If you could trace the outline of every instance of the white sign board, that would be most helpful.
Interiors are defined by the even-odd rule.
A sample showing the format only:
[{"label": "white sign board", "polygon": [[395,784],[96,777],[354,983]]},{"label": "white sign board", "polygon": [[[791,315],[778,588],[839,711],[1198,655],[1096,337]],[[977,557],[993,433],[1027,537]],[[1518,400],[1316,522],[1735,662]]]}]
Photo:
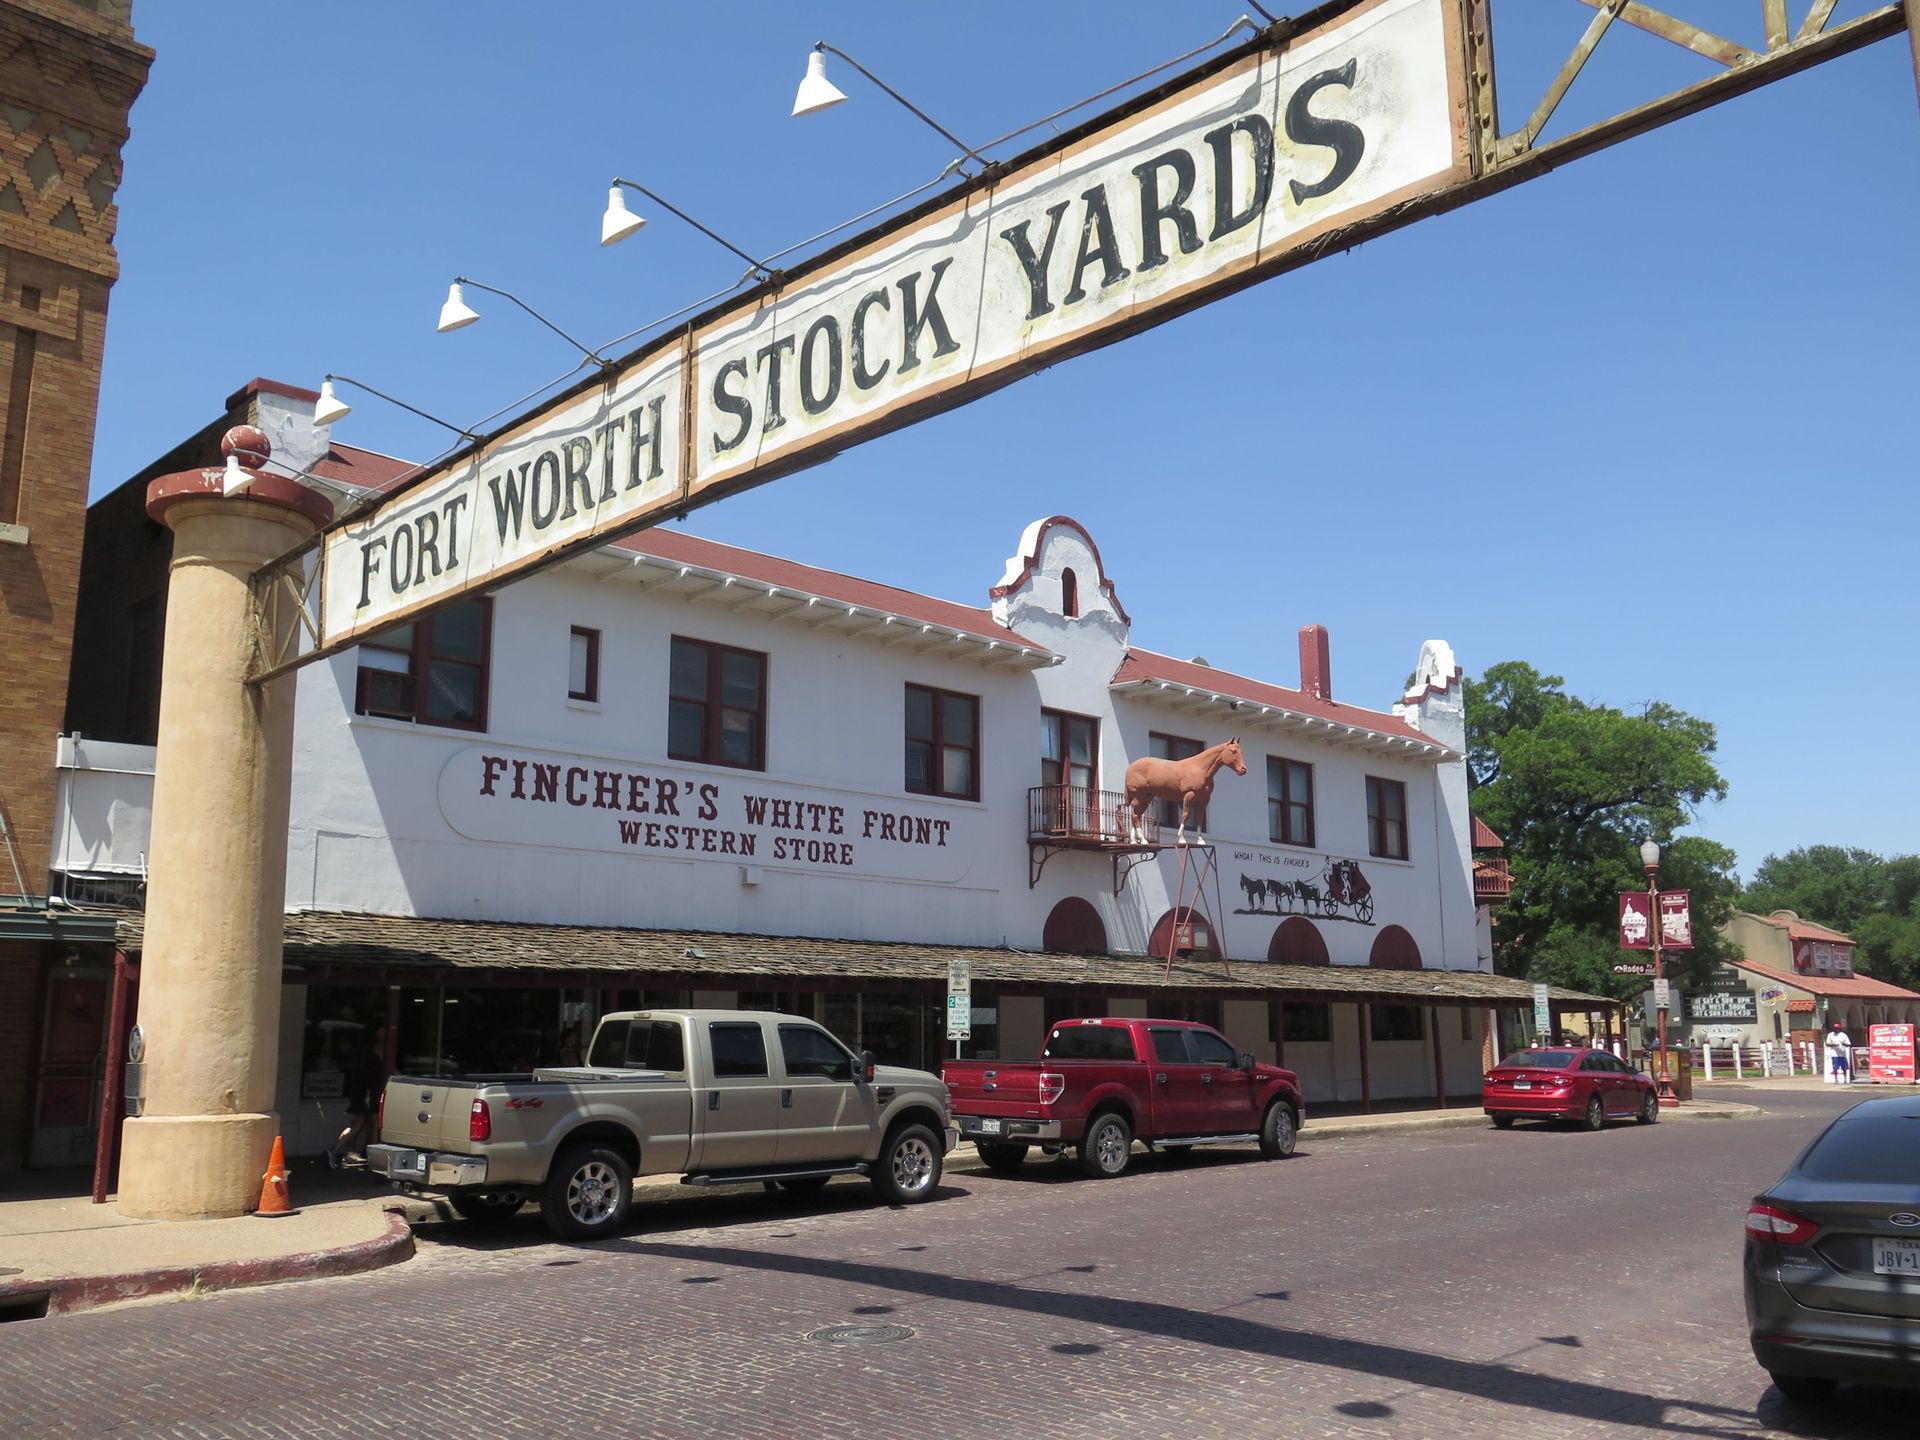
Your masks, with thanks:
[{"label": "white sign board", "polygon": [[[606,378],[554,401],[481,449],[326,534],[316,658],[464,592],[488,588],[687,508],[828,458],[833,453],[1317,257],[1313,242],[1373,219],[1389,226],[1402,205],[1470,177],[1458,0],[1360,0],[1316,29],[1248,47],[976,183],[770,282],[608,370]],[[1312,339],[1276,336],[1276,365]]]},{"label": "white sign board", "polygon": [[1663,977],[1655,980],[1653,984],[1653,991],[1656,1010],[1668,1010],[1672,1009],[1671,981]]},{"label": "white sign board", "polygon": [[1533,988],[1533,996],[1536,1033],[1544,1038],[1551,1033],[1551,1013],[1548,987],[1544,984],[1535,984]]},{"label": "white sign board", "polygon": [[964,959],[954,959],[949,962],[947,1009],[947,1039],[952,1040],[963,1040],[971,1038],[973,1013],[970,992],[971,979],[970,962]]}]

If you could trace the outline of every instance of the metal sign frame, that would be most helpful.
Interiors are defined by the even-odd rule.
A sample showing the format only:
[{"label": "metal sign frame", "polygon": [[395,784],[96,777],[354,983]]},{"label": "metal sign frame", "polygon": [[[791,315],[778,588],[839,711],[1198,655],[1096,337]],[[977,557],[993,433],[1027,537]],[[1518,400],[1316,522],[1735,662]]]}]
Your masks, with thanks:
[{"label": "metal sign frame", "polygon": [[[1334,251],[1491,195],[1618,142],[1914,27],[1920,0],[1897,0],[1830,28],[1835,0],[1811,0],[1799,27],[1790,26],[1787,0],[1758,0],[1765,24],[1765,48],[1752,50],[1638,0],[1562,0],[1594,11],[1587,27],[1520,128],[1499,133],[1491,0],[1331,0],[1296,18],[1277,20],[1252,39],[1003,164],[999,164],[690,320],[560,393],[256,572],[257,660],[249,681],[262,682],[471,593],[484,592],[729,495],[822,462],[843,449],[961,404],[1070,356],[1099,348]],[[991,216],[1002,200],[1108,143],[1125,158],[1128,133],[1233,80],[1298,76],[1292,59],[1327,45],[1331,63],[1369,27],[1432,6],[1439,10],[1452,147],[1452,162],[1396,190],[1327,209],[1266,243],[1264,214],[1257,244],[1100,320],[902,392],[880,405],[788,444],[757,448],[751,461],[704,469],[699,449],[702,348],[728,332],[766,323],[775,345],[798,345],[791,324],[783,341],[777,328],[782,306],[823,291],[870,259],[961,220]],[[421,598],[385,608],[364,623],[327,627],[328,574],[352,536],[370,534],[469,481],[467,498],[443,513],[479,527],[484,469],[547,439],[548,453],[520,463],[523,482],[531,465],[536,505],[542,459],[549,461],[551,496],[565,498],[568,516],[614,497],[614,433],[627,423],[614,398],[678,367],[673,472],[656,467],[667,482],[504,563],[428,589],[424,545],[444,539],[419,520],[406,555],[423,582]],[[1723,71],[1547,142],[1538,139],[1573,83],[1615,25],[1633,26],[1714,61]],[[1080,241],[1083,270],[1094,219],[1088,217]],[[654,412],[653,442],[662,440],[664,408]],[[434,549],[435,579],[443,579],[444,549]],[[630,488],[645,488],[630,453]],[[605,460],[591,449],[590,434],[604,440]],[[904,293],[888,301],[907,308],[916,298]],[[556,421],[573,427],[556,440]]]}]

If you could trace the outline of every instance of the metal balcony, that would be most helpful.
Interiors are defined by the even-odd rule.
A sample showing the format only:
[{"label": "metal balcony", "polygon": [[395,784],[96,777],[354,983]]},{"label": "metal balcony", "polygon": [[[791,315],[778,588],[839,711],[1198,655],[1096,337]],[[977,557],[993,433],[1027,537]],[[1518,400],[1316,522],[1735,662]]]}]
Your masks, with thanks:
[{"label": "metal balcony", "polygon": [[1113,864],[1115,894],[1119,894],[1134,863],[1164,847],[1159,823],[1150,809],[1141,819],[1139,839],[1132,834],[1130,812],[1123,793],[1066,785],[1040,785],[1029,789],[1029,805],[1030,889],[1035,885],[1050,856],[1065,850],[1090,850],[1110,854]]}]

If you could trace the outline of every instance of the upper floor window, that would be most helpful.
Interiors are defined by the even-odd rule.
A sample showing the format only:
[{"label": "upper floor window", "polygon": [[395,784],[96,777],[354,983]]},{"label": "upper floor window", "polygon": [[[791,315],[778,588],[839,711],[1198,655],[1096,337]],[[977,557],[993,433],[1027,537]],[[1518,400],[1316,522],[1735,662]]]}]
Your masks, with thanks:
[{"label": "upper floor window", "polygon": [[765,710],[767,657],[761,653],[675,636],[671,640],[668,754],[675,759],[755,769],[765,769]]},{"label": "upper floor window", "polygon": [[1084,790],[1095,789],[1097,775],[1098,721],[1092,718],[1043,709],[1041,777],[1043,785],[1062,785]]},{"label": "upper floor window", "polygon": [[1080,613],[1077,582],[1077,577],[1074,571],[1069,568],[1063,570],[1061,578],[1062,594],[1062,615],[1067,618],[1076,618]]},{"label": "upper floor window", "polygon": [[1267,760],[1269,824],[1270,839],[1279,843],[1310,847],[1314,845],[1313,775],[1311,766],[1303,762],[1271,756]]},{"label": "upper floor window", "polygon": [[1403,860],[1408,858],[1405,787],[1403,782],[1368,776],[1366,781],[1369,845],[1370,855]]},{"label": "upper floor window", "polygon": [[355,712],[464,730],[485,730],[490,646],[490,599],[485,597],[451,604],[419,619],[394,627],[363,642],[359,649]]},{"label": "upper floor window", "polygon": [[[1175,761],[1187,759],[1197,755],[1204,748],[1198,740],[1150,732],[1149,737],[1149,752],[1154,757]],[[1155,800],[1152,811],[1162,827],[1170,829],[1179,827],[1181,802],[1177,800]],[[1204,831],[1206,827],[1205,804],[1200,803],[1195,806],[1190,822],[1196,829]]]},{"label": "upper floor window", "polygon": [[570,629],[569,682],[568,699],[597,703],[599,697],[598,677],[599,665],[600,632],[596,629],[575,626]]},{"label": "upper floor window", "polygon": [[979,797],[978,753],[979,698],[912,684],[905,686],[905,788],[910,792],[973,800]]}]

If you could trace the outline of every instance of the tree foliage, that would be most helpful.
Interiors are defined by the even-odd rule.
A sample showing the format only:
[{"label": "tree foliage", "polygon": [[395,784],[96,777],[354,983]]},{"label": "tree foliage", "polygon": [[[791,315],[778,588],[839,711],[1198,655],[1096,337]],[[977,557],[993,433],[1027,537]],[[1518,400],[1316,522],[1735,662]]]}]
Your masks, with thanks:
[{"label": "tree foliage", "polygon": [[1850,934],[1857,946],[1856,963],[1862,972],[1907,988],[1920,989],[1920,854],[1886,858],[1866,849],[1816,844],[1762,860],[1742,897],[1742,907],[1760,914],[1789,908],[1805,919]]},{"label": "tree foliage", "polygon": [[1675,955],[1678,976],[1697,975],[1733,952],[1717,929],[1730,916],[1737,891],[1731,850],[1702,836],[1674,836],[1706,802],[1723,798],[1727,785],[1713,764],[1714,726],[1658,700],[1634,714],[1565,694],[1563,679],[1514,660],[1494,665],[1467,686],[1468,764],[1473,809],[1506,841],[1514,881],[1512,897],[1495,915],[1496,962],[1503,972],[1623,997],[1645,988],[1643,979],[1614,976],[1618,891],[1646,888],[1637,846],[1650,836],[1663,844],[1660,887],[1692,891],[1694,950]]}]

